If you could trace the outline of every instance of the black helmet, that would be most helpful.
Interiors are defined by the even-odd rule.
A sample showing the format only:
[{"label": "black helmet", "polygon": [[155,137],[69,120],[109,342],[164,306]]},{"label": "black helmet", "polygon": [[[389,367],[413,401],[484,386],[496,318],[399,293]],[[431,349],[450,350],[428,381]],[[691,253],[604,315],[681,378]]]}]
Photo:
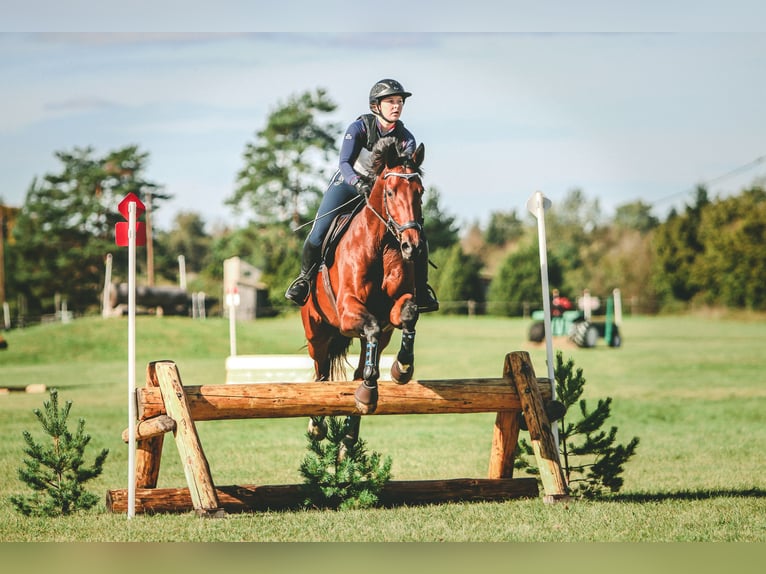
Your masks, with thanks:
[{"label": "black helmet", "polygon": [[386,97],[397,95],[400,95],[404,99],[412,95],[411,93],[406,91],[398,81],[391,79],[383,79],[374,84],[370,91],[369,98],[369,104],[371,108],[375,104],[379,104],[380,100]]}]

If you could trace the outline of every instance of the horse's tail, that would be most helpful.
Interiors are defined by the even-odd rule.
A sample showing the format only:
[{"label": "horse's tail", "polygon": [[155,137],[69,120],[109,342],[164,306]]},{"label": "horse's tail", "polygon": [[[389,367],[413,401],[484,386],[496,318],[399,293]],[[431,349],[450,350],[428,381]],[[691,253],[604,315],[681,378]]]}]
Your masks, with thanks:
[{"label": "horse's tail", "polygon": [[338,333],[331,338],[329,345],[328,356],[330,366],[329,371],[330,381],[342,381],[347,379],[346,372],[346,359],[348,350],[351,344],[351,339]]}]

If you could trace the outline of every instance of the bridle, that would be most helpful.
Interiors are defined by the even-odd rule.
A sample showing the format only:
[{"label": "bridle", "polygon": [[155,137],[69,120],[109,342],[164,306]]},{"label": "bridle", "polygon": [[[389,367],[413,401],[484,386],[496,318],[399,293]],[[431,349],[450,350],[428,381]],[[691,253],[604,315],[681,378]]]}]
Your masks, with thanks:
[{"label": "bridle", "polygon": [[[366,198],[366,207],[372,211],[384,224],[388,231],[401,243],[403,232],[409,229],[417,229],[419,233],[422,232],[422,226],[418,221],[412,220],[402,224],[398,223],[391,214],[388,205],[386,189],[383,189],[383,202],[385,213],[385,218],[373,207],[368,198]],[[409,173],[403,173],[391,171],[382,176],[384,180],[390,177],[398,177],[409,181],[410,180],[421,176],[415,172]]]}]

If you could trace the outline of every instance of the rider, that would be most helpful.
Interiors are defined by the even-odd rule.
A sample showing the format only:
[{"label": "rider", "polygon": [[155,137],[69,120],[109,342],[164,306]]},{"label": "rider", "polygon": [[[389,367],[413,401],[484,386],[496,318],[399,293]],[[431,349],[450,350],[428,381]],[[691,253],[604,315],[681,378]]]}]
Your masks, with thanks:
[{"label": "rider", "polygon": [[[367,197],[371,190],[371,151],[376,142],[383,137],[393,136],[403,145],[406,153],[412,154],[416,148],[416,139],[399,119],[406,99],[413,94],[406,91],[400,83],[392,79],[383,79],[374,84],[369,93],[369,107],[372,113],[360,116],[347,128],[340,151],[339,168],[333,176],[320,204],[311,230],[304,244],[300,274],[289,287],[285,294],[286,298],[301,306],[305,304],[309,295],[311,283],[318,269],[321,258],[321,248],[324,237],[331,223],[333,213],[358,195]],[[423,236],[423,248],[420,253],[420,258],[415,263],[415,283],[419,312],[438,311],[439,305],[434,292],[428,284],[428,255],[427,242]]]}]

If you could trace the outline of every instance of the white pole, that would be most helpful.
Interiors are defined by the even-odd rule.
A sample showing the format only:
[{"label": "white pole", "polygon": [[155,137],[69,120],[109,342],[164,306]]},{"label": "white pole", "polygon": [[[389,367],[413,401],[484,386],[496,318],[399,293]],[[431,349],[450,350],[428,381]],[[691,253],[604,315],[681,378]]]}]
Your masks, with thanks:
[{"label": "white pole", "polygon": [[620,327],[622,323],[622,311],[621,292],[619,288],[615,288],[613,291],[614,307],[614,323]]},{"label": "white pole", "polygon": [[112,266],[112,254],[106,254],[105,271],[105,276],[103,292],[102,311],[102,317],[109,317],[109,306]]},{"label": "white pole", "polygon": [[239,304],[239,296],[237,288],[235,286],[226,296],[226,302],[228,306],[229,314],[229,325],[230,347],[230,356],[237,356],[236,331],[236,308]]},{"label": "white pole", "polygon": [[[548,279],[547,247],[544,214],[545,209],[550,208],[551,202],[538,190],[529,199],[527,203],[528,210],[536,217],[538,225],[538,236],[542,289],[542,293],[544,316],[544,325],[546,345],[547,368],[548,376],[551,382],[552,394],[552,399],[556,400],[556,388],[554,372],[551,321],[550,298]],[[558,424],[553,424],[552,428],[556,450],[558,453],[559,445]]]},{"label": "white pole", "polygon": [[135,449],[136,404],[135,381],[136,372],[135,363],[135,319],[136,297],[135,275],[136,263],[136,232],[137,206],[136,202],[130,202],[128,206],[129,213],[128,242],[128,372],[128,430],[129,442],[128,465],[128,502],[127,515],[129,519],[135,516],[135,494],[136,472]]},{"label": "white pole", "polygon": [[185,259],[184,255],[178,255],[179,273],[179,285],[181,289],[186,290],[187,286]]},{"label": "white pole", "polygon": [[592,301],[589,289],[584,289],[583,294],[583,307],[584,315],[585,319],[589,321],[591,320],[592,307]]}]

